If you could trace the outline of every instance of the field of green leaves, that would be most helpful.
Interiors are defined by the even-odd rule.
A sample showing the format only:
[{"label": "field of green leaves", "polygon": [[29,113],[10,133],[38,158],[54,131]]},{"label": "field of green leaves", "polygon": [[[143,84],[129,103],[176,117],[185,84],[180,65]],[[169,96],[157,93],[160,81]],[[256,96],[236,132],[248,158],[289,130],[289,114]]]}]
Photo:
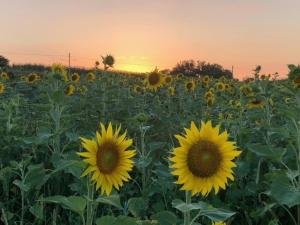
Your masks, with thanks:
[{"label": "field of green leaves", "polygon": [[289,65],[290,72],[287,79],[281,80],[271,76],[261,75],[257,70],[252,79],[243,82],[222,77],[216,80],[209,76],[189,78],[182,75],[165,75],[156,70],[144,77],[127,76],[107,71],[96,70],[86,73],[69,75],[63,66],[54,65],[52,71],[27,74],[15,70],[13,78],[3,71],[0,78],[0,225],[66,225],[71,224],[94,225],[180,225],[208,225],[212,224],[243,225],[300,225],[300,67]]}]

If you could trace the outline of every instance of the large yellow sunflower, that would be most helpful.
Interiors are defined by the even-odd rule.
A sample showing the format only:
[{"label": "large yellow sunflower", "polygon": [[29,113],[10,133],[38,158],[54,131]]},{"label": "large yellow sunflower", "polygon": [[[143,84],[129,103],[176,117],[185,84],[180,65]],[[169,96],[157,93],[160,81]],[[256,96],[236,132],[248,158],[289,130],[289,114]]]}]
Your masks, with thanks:
[{"label": "large yellow sunflower", "polygon": [[193,195],[200,193],[203,195],[208,195],[214,187],[215,193],[218,193],[220,188],[225,189],[229,178],[229,179],[234,180],[232,168],[237,165],[232,160],[242,152],[236,150],[235,142],[228,141],[228,132],[219,133],[219,125],[213,128],[210,120],[207,123],[201,122],[201,130],[198,129],[194,122],[191,122],[191,126],[189,129],[185,129],[185,134],[174,136],[178,139],[180,146],[173,149],[172,154],[174,155],[169,159],[172,163],[171,168],[173,168],[172,174],[179,177],[176,183],[182,184],[181,190],[191,191]]},{"label": "large yellow sunflower", "polygon": [[157,70],[159,69],[155,69],[153,72],[149,73],[145,80],[146,83],[148,88],[155,91],[164,84],[165,80],[163,75]]},{"label": "large yellow sunflower", "polygon": [[120,126],[114,131],[110,122],[107,129],[106,129],[104,125],[100,123],[101,131],[99,127],[99,132],[96,132],[96,136],[95,139],[91,139],[81,138],[83,147],[88,151],[84,152],[78,152],[78,155],[85,157],[84,162],[88,164],[88,167],[81,176],[85,176],[90,173],[93,174],[91,180],[96,183],[96,189],[101,188],[101,194],[106,193],[108,196],[111,192],[113,187],[118,190],[122,186],[124,181],[128,181],[130,178],[129,172],[132,170],[134,163],[131,158],[136,154],[136,150],[127,150],[132,144],[132,139],[126,139],[126,132],[119,136],[119,133],[121,128]]}]

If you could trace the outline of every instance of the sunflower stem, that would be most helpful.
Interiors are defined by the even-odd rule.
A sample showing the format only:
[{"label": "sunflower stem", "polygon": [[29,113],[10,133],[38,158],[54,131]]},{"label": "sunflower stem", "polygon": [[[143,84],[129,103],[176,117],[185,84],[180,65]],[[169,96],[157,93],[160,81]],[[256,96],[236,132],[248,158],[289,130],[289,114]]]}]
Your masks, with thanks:
[{"label": "sunflower stem", "polygon": [[[144,163],[146,159],[145,152],[145,131],[143,130],[143,126],[140,127],[141,136],[140,139],[141,137],[140,143],[141,141],[141,156]],[[145,193],[146,185],[146,168],[143,163],[142,174],[142,188],[143,194]]]},{"label": "sunflower stem", "polygon": [[[190,225],[190,221],[191,217],[190,212],[189,210],[188,212],[184,213],[184,225]],[[191,196],[191,191],[187,191],[185,192],[186,196],[186,204],[191,204],[191,200],[192,194]]]},{"label": "sunflower stem", "polygon": [[93,208],[93,204],[94,190],[94,186],[90,181],[90,179],[88,179],[87,184],[87,188],[88,194],[87,192],[88,196],[87,201],[86,220],[86,225],[92,225],[93,223],[93,215],[94,217]]}]

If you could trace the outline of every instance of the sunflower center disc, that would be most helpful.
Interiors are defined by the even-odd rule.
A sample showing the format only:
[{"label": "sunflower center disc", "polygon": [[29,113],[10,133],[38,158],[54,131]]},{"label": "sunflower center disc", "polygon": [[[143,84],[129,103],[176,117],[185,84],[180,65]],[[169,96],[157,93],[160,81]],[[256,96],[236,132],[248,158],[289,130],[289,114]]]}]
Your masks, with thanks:
[{"label": "sunflower center disc", "polygon": [[31,82],[35,80],[35,76],[34,75],[30,75],[32,76],[29,76],[29,81]]},{"label": "sunflower center disc", "polygon": [[192,89],[193,85],[192,83],[187,83],[187,88],[188,90]]},{"label": "sunflower center disc", "polygon": [[102,173],[107,174],[112,173],[117,166],[119,161],[119,153],[118,148],[116,145],[116,144],[110,142],[106,142],[99,146],[99,148],[97,154],[97,166]]},{"label": "sunflower center disc", "polygon": [[149,83],[152,85],[154,85],[158,83],[160,78],[159,79],[159,75],[155,73],[151,74],[150,73],[149,79]]},{"label": "sunflower center disc", "polygon": [[220,167],[221,159],[222,158],[219,149],[217,145],[209,141],[199,141],[199,142],[191,146],[188,153],[187,160],[188,167],[189,169],[193,174],[194,175],[198,177],[205,178],[209,177],[215,174],[219,168]]}]

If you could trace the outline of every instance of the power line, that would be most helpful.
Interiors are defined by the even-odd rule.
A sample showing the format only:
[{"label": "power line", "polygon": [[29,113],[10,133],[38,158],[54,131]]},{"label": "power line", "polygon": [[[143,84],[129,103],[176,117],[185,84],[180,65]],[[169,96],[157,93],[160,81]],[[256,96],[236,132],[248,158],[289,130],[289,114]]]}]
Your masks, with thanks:
[{"label": "power line", "polygon": [[[48,53],[44,54],[40,53],[32,53],[20,52],[16,52],[0,51],[0,54],[13,55],[33,56],[50,57],[60,57],[53,60],[61,61],[65,61],[63,62],[69,63],[69,53],[65,54],[60,54]],[[129,63],[117,61],[119,62],[116,63],[119,65],[126,65],[141,66],[154,67],[158,65],[147,64],[145,63],[133,63],[127,62]],[[72,54],[72,61],[88,60],[95,61],[97,60],[96,56],[95,58],[81,56],[77,56]]]},{"label": "power line", "polygon": [[67,54],[49,54],[33,53],[26,53],[22,52],[24,53],[16,52],[4,52],[0,51],[0,54],[16,55],[30,55],[39,56],[54,57],[59,56],[63,57],[67,57]]}]

